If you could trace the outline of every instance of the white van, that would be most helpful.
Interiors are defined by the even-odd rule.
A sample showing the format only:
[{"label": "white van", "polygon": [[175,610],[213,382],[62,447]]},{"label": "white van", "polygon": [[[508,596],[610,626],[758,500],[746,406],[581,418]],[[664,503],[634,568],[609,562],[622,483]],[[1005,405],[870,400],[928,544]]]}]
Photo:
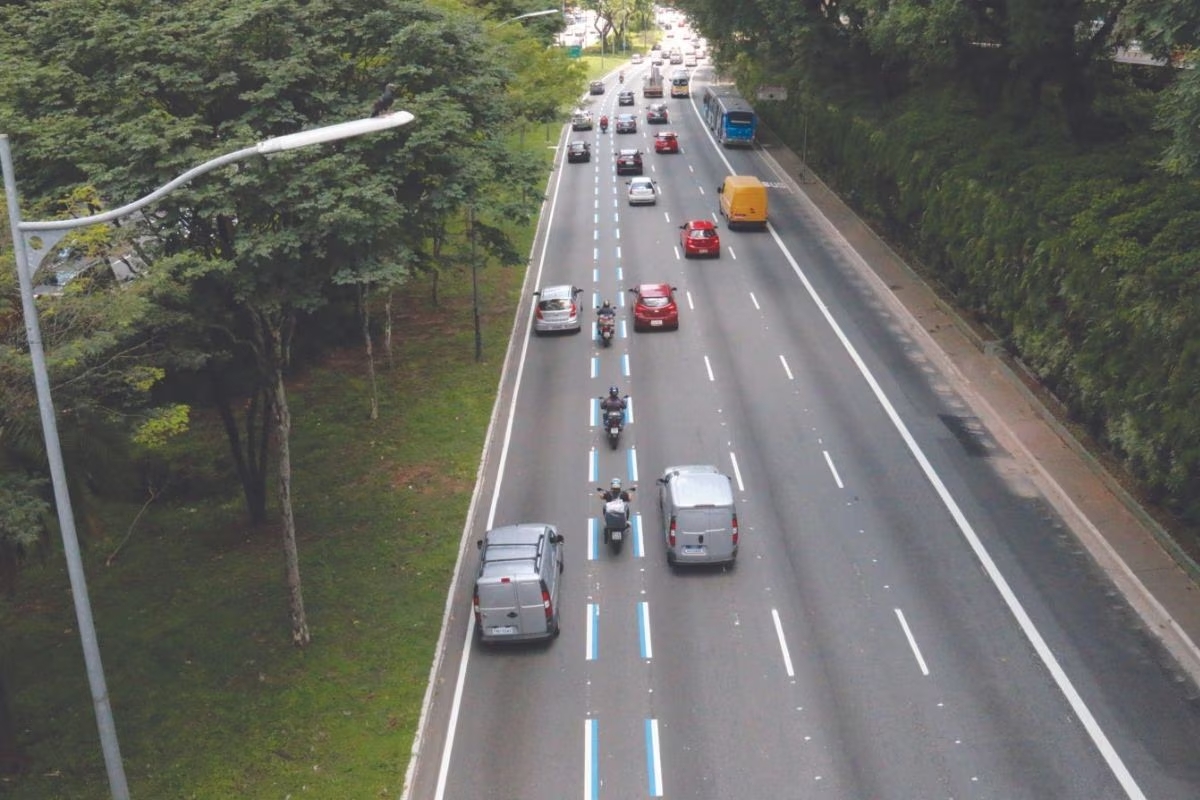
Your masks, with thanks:
[{"label": "white van", "polygon": [[730,478],[711,465],[670,466],[658,480],[660,509],[668,563],[672,565],[692,564],[733,563],[736,559],[739,540],[738,520]]},{"label": "white van", "polygon": [[560,579],[563,568],[562,545],[563,539],[554,526],[542,523],[524,523],[495,528],[477,542],[481,558],[476,580],[473,601],[477,637],[483,642],[523,641],[552,638],[559,634],[559,611]]}]

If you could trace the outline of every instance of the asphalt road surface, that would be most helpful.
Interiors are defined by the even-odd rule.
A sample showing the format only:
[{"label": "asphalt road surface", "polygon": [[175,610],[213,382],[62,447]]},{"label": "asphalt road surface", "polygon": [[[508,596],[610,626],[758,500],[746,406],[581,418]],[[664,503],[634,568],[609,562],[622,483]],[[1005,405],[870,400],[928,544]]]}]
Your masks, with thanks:
[{"label": "asphalt road surface", "polygon": [[[656,156],[639,91],[637,134],[563,133],[593,142],[590,164],[559,164],[548,187],[547,215],[530,270],[530,286],[573,282],[586,309],[582,334],[534,338],[527,308],[520,315],[449,609],[446,656],[439,661],[410,785],[411,798],[535,800],[622,798],[1063,799],[1200,797],[1200,716],[1193,687],[1166,664],[1160,647],[954,388],[854,267],[853,254],[755,151],[723,150],[711,140],[692,99],[667,100],[683,152]],[[566,538],[561,637],[545,646],[488,649],[474,643],[470,598],[476,539],[490,526],[525,521],[552,522]],[[666,565],[655,480],[669,464],[714,463],[733,478],[742,536],[736,567],[675,571]],[[768,180],[771,224],[766,232],[731,232],[717,213],[716,185],[731,171]],[[638,487],[633,541],[617,556],[598,546],[596,488],[615,476]],[[682,320],[678,332],[632,333],[629,286],[659,280],[676,285]],[[612,162],[618,147],[640,147],[661,194],[655,206],[628,207]],[[631,419],[615,451],[597,426],[595,399],[614,383],[632,396]],[[677,226],[694,217],[718,221],[723,247],[719,260],[683,260]],[[604,298],[619,305],[617,340],[606,350],[591,338],[592,308]],[[616,115],[616,77],[592,111]],[[625,83],[640,87],[639,69]]]}]

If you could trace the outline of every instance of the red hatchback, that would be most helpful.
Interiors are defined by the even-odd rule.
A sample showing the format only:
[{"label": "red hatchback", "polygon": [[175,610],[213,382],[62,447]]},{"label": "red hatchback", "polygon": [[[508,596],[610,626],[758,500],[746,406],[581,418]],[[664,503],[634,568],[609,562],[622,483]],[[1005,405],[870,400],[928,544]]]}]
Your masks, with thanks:
[{"label": "red hatchback", "polygon": [[672,131],[662,131],[657,134],[655,138],[655,153],[679,153],[679,146],[677,133]]},{"label": "red hatchback", "polygon": [[629,289],[637,298],[634,305],[634,330],[639,331],[660,328],[679,329],[679,312],[674,296],[675,287],[665,283],[650,283]]},{"label": "red hatchback", "polygon": [[711,256],[715,258],[720,258],[720,239],[713,222],[706,220],[692,220],[681,225],[680,243],[685,259],[694,256]]}]

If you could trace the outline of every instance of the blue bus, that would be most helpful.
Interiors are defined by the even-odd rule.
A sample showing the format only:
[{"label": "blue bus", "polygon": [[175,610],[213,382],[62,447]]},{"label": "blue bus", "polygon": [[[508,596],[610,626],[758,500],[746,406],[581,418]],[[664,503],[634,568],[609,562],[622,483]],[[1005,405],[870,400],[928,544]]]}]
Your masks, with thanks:
[{"label": "blue bus", "polygon": [[732,85],[710,85],[705,88],[702,103],[702,115],[718,142],[727,147],[734,146],[752,147],[755,143],[758,120],[754,110]]}]

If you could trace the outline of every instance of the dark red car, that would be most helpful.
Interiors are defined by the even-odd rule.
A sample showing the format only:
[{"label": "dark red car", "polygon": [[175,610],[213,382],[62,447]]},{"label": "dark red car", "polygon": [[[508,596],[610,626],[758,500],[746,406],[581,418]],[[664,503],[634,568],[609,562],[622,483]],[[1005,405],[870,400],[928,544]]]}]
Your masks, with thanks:
[{"label": "dark red car", "polygon": [[677,133],[673,131],[661,131],[655,135],[655,153],[679,153],[679,146]]},{"label": "dark red car", "polygon": [[681,226],[680,243],[685,259],[694,256],[711,256],[715,258],[720,258],[720,240],[715,224],[707,220],[690,220]]},{"label": "dark red car", "polygon": [[666,283],[648,283],[629,289],[637,298],[633,307],[634,321],[634,331],[640,331],[661,328],[679,329],[678,306],[674,298],[674,292],[676,288]]}]

